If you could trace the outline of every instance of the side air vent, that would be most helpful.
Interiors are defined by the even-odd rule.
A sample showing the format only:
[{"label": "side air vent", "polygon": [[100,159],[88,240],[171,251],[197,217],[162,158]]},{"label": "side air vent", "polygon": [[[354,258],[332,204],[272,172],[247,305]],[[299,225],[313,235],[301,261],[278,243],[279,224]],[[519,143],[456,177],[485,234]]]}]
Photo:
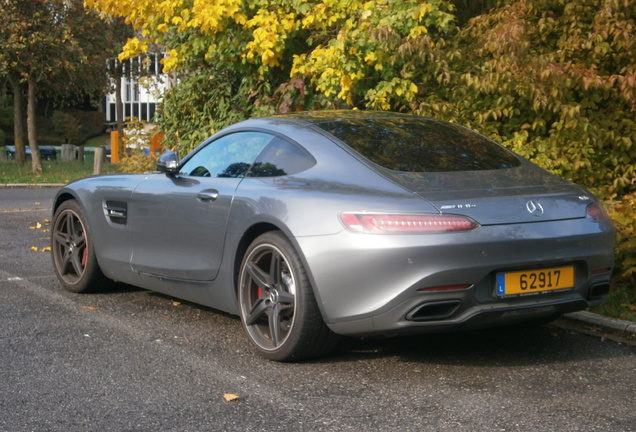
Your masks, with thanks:
[{"label": "side air vent", "polygon": [[111,222],[124,225],[127,223],[127,203],[120,201],[106,201],[105,206],[105,213]]}]

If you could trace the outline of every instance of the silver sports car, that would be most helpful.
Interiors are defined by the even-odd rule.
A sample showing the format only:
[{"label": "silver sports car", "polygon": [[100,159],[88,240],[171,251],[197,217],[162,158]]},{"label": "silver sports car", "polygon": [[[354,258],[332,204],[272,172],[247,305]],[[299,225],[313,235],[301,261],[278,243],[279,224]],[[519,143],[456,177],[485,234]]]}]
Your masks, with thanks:
[{"label": "silver sports car", "polygon": [[161,157],[155,174],[102,175],[76,181],[61,189],[55,198],[51,240],[54,269],[63,287],[76,293],[99,290],[116,280],[240,315],[249,340],[260,354],[271,360],[290,361],[325,355],[336,345],[339,335],[376,336],[456,330],[546,320],[600,303],[608,292],[613,264],[613,227],[600,203],[592,194],[541,169],[481,135],[458,125],[433,119],[390,113],[355,111],[325,111],[252,119],[227,127],[204,142],[181,161],[170,151]]}]

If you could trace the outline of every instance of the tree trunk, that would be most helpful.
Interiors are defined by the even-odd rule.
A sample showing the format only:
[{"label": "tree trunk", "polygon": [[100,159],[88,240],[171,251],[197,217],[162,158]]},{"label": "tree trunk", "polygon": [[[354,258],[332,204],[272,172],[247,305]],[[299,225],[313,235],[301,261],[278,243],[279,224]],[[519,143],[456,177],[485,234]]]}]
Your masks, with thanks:
[{"label": "tree trunk", "polygon": [[124,72],[123,63],[118,61],[117,62],[116,66],[115,83],[116,90],[115,88],[116,122],[116,127],[118,134],[118,141],[119,156],[121,157],[123,153],[122,148],[123,127],[124,121],[124,110],[122,96],[122,79]]},{"label": "tree trunk", "polygon": [[36,116],[36,94],[37,82],[35,78],[29,76],[28,81],[28,94],[27,117],[27,124],[29,144],[31,150],[32,162],[32,169],[33,173],[38,174],[42,173],[43,169],[42,166],[40,153],[37,141]]},{"label": "tree trunk", "polygon": [[84,163],[85,159],[85,149],[84,145],[80,145],[76,147],[77,149],[77,161],[81,162],[79,163]]},{"label": "tree trunk", "polygon": [[15,155],[15,159],[18,164],[25,164],[26,160],[24,126],[22,112],[22,89],[19,80],[16,78],[10,77],[10,81],[13,93],[14,121],[14,135]]}]

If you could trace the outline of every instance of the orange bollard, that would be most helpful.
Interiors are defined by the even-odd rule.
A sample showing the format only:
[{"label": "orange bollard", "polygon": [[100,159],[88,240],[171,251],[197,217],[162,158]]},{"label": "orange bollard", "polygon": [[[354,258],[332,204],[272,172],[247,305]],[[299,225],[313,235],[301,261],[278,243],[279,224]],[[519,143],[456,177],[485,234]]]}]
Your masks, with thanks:
[{"label": "orange bollard", "polygon": [[165,135],[161,133],[156,133],[158,134],[153,135],[150,140],[151,141],[150,152],[151,154],[160,151],[161,147],[161,142],[165,139]]},{"label": "orange bollard", "polygon": [[119,135],[117,131],[112,131],[110,132],[111,154],[111,163],[119,163],[120,158],[119,155]]}]

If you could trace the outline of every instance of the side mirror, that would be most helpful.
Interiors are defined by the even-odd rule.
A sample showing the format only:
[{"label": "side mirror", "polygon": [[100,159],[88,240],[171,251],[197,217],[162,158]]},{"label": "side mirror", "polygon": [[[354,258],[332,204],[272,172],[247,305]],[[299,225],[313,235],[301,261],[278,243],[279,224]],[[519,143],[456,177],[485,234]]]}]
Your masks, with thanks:
[{"label": "side mirror", "polygon": [[171,151],[165,151],[159,158],[157,165],[157,171],[164,173],[168,175],[176,175],[178,172],[179,160],[178,153]]}]

